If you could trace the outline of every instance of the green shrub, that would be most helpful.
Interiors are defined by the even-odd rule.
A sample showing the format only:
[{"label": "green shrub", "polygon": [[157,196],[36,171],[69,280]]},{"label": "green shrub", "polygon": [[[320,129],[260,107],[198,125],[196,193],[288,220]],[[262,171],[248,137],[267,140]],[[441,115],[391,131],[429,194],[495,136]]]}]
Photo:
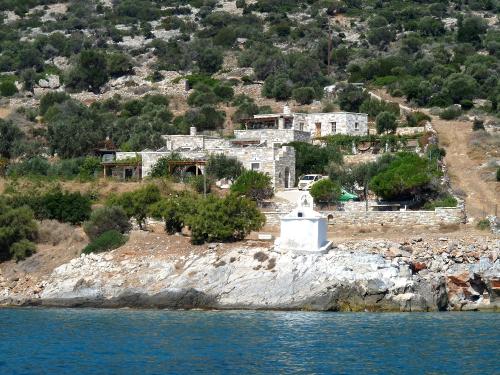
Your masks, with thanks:
[{"label": "green shrub", "polygon": [[73,224],[78,224],[88,219],[91,213],[91,200],[87,195],[83,195],[79,192],[67,192],[57,188],[48,192],[40,194],[32,193],[33,194],[15,195],[11,198],[12,206],[19,207],[25,205],[29,206],[33,211],[36,218],[40,220],[47,219],[57,220],[61,222],[67,222]]},{"label": "green shrub", "polygon": [[312,103],[316,95],[314,88],[310,87],[298,87],[300,88],[295,88],[292,92],[292,98],[298,102],[299,103],[303,105]]},{"label": "green shrub", "polygon": [[164,221],[165,225],[165,231],[169,234],[174,234],[179,232],[183,229],[187,217],[196,213],[197,211],[197,198],[193,195],[184,193],[177,196],[173,196],[162,199],[149,207],[149,213],[153,218]]},{"label": "green shrub", "polygon": [[397,127],[396,116],[391,112],[382,112],[377,115],[376,120],[376,124],[377,132],[378,134],[387,133],[393,133],[395,132]]},{"label": "green shrub", "polygon": [[461,109],[459,107],[455,106],[451,106],[441,111],[441,113],[439,115],[440,118],[446,120],[450,120],[458,118],[462,113]]},{"label": "green shrub", "polygon": [[409,114],[406,115],[407,126],[414,127],[423,126],[425,122],[430,121],[431,121],[431,117],[426,114],[422,112],[416,111],[414,111]]},{"label": "green shrub", "polygon": [[476,227],[480,230],[489,230],[490,228],[490,223],[488,219],[482,219],[477,222]]},{"label": "green shrub", "polygon": [[151,177],[159,178],[157,177],[166,177],[170,175],[169,168],[169,162],[172,161],[178,161],[182,160],[182,158],[180,154],[174,152],[174,153],[171,154],[165,157],[158,159],[156,163],[152,166],[150,174]]},{"label": "green shrub", "polygon": [[48,109],[57,103],[61,103],[70,99],[71,97],[67,94],[65,92],[51,91],[46,94],[40,99],[39,111],[42,116],[46,113]]},{"label": "green shrub", "polygon": [[223,154],[212,154],[208,159],[206,167],[206,174],[216,179],[221,179],[225,178],[227,179],[234,180],[239,177],[242,173],[244,169],[242,163],[235,158],[227,156]]},{"label": "green shrub", "polygon": [[369,186],[371,190],[384,199],[407,199],[411,198],[416,199],[426,190],[431,189],[430,184],[433,178],[438,176],[439,172],[432,168],[431,162],[427,159],[421,158],[417,155],[412,153],[399,153],[387,166],[371,179]]},{"label": "green shrub", "polygon": [[96,173],[102,169],[101,164],[101,160],[97,157],[86,157],[83,162],[79,169],[79,177],[83,180],[87,180],[91,179],[95,177]]},{"label": "green shrub", "polygon": [[272,198],[274,194],[271,182],[271,179],[269,175],[255,171],[244,171],[231,186],[231,192],[236,194],[245,196],[254,201],[259,202]]},{"label": "green shrub", "polygon": [[496,172],[496,181],[500,181],[500,167],[499,167]]},{"label": "green shrub", "polygon": [[23,239],[13,244],[12,244],[9,250],[11,257],[16,261],[23,260],[30,256],[36,252],[36,245],[32,242],[26,239]]},{"label": "green shrub", "polygon": [[472,101],[473,100],[468,99],[464,99],[460,101],[460,105],[462,109],[466,110],[470,110],[473,106],[474,105]]},{"label": "green shrub", "polygon": [[160,192],[157,186],[150,184],[140,189],[130,192],[123,193],[119,195],[114,195],[109,198],[107,202],[107,206],[120,206],[129,218],[134,218],[137,222],[140,228],[143,229],[148,212],[150,206],[161,199]]},{"label": "green shrub", "polygon": [[115,230],[110,230],[105,232],[98,237],[85,247],[82,252],[86,254],[103,252],[115,249],[123,245],[127,242],[127,237]]},{"label": "green shrub", "polygon": [[13,177],[39,176],[47,176],[50,168],[50,165],[47,159],[42,157],[36,156],[35,157],[25,160],[19,163],[12,164],[8,167],[7,171],[7,175]]},{"label": "green shrub", "polygon": [[448,194],[444,196],[435,200],[430,201],[424,204],[423,209],[428,210],[433,210],[437,207],[456,207],[458,202],[457,202],[456,198]]},{"label": "green shrub", "polygon": [[211,190],[211,180],[207,178],[208,177],[201,175],[197,175],[199,176],[193,176],[189,178],[188,182],[191,187],[198,193],[209,193]]},{"label": "green shrub", "polygon": [[340,199],[342,192],[340,185],[333,181],[328,178],[319,181],[315,183],[311,186],[310,193],[313,198],[315,203],[321,206],[323,206],[335,203]]},{"label": "green shrub", "polygon": [[130,231],[132,227],[126,214],[121,207],[113,206],[109,207],[105,207],[99,208],[92,212],[88,221],[84,222],[83,227],[84,231],[91,240],[94,240],[105,232],[111,230],[115,230],[123,234]]},{"label": "green shrub", "polygon": [[196,213],[188,216],[186,222],[191,230],[191,242],[194,244],[201,244],[205,242],[242,240],[252,231],[260,229],[265,224],[265,217],[258,209],[255,204],[247,198],[231,194],[223,199],[213,196],[200,200],[197,207]]},{"label": "green shrub", "polygon": [[15,208],[10,205],[0,196],[0,260],[5,260],[14,257],[18,259],[31,255],[34,251],[34,247],[28,244],[37,238],[38,230],[33,214],[32,210],[26,207]]},{"label": "green shrub", "polygon": [[18,92],[16,85],[11,81],[4,81],[0,83],[0,95],[3,96],[8,97],[12,96]]}]

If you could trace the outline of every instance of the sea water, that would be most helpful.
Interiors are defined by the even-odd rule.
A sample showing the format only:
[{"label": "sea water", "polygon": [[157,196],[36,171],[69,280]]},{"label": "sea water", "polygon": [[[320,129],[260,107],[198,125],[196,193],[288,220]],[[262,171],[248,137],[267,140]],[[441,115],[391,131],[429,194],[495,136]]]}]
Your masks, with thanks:
[{"label": "sea water", "polygon": [[329,313],[307,312],[196,311],[66,309],[0,309],[0,374],[269,374],[500,374],[500,315],[495,313]]}]

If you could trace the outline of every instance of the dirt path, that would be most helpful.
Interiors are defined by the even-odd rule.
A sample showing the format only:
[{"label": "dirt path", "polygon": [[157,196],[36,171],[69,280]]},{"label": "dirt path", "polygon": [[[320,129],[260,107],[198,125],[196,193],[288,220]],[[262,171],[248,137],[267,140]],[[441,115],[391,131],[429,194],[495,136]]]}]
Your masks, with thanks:
[{"label": "dirt path", "polygon": [[[432,118],[432,125],[437,132],[439,137],[440,146],[446,149],[446,153],[445,160],[453,189],[464,194],[467,214],[469,219],[481,219],[488,215],[495,214],[495,210],[500,209],[500,184],[494,181],[488,182],[484,181],[480,175],[480,169],[481,161],[473,160],[470,156],[469,140],[472,132],[472,123],[468,121],[445,121],[436,116],[431,115],[427,109],[421,108],[415,108],[426,113]],[[371,91],[387,101],[395,102],[401,105],[407,106],[403,98],[393,98],[386,92],[380,89]]]},{"label": "dirt path", "polygon": [[448,172],[452,183],[452,187],[461,189],[466,195],[465,200],[466,204],[466,208],[469,218],[482,218],[491,214],[495,214],[495,210],[498,206],[500,202],[500,195],[497,189],[499,183],[495,182],[487,182],[482,179],[480,175],[480,164],[469,157],[469,139],[472,132],[472,124],[468,121],[448,121],[442,120],[435,116],[431,116],[434,129],[438,132],[440,145],[446,149],[445,161],[448,168]]}]

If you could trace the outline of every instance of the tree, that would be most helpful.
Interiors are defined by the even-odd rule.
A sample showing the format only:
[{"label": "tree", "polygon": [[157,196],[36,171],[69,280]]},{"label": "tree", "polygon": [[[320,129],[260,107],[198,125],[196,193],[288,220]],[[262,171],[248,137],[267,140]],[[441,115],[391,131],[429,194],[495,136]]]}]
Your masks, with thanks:
[{"label": "tree", "polygon": [[377,133],[380,134],[385,133],[389,133],[387,132],[393,133],[396,131],[397,125],[396,121],[396,117],[393,112],[388,112],[384,111],[377,115],[376,120],[376,125]]},{"label": "tree", "polygon": [[294,89],[292,92],[292,96],[294,100],[303,105],[306,104],[311,104],[313,101],[316,95],[314,88],[310,87],[301,87]]},{"label": "tree", "polygon": [[292,142],[287,145],[294,147],[296,154],[296,176],[300,176],[312,173],[317,174],[321,174],[325,172],[327,166],[332,163],[341,165],[343,162],[343,157],[341,151],[335,146],[327,145],[326,147],[322,147],[304,142]]},{"label": "tree", "polygon": [[16,146],[21,139],[22,139],[24,135],[17,125],[16,125],[11,121],[7,121],[0,118],[0,156],[4,157],[8,159],[12,157]]},{"label": "tree", "polygon": [[68,87],[78,90],[89,90],[97,94],[102,86],[106,83],[109,77],[107,66],[106,58],[103,53],[93,50],[86,50],[81,52],[76,61],[76,64],[68,75],[66,83]]},{"label": "tree", "polygon": [[231,192],[236,194],[245,196],[254,201],[261,202],[264,200],[272,198],[274,194],[271,182],[271,178],[269,175],[259,172],[249,170],[251,171],[244,171],[231,186]]},{"label": "tree", "polygon": [[219,48],[211,47],[206,47],[199,51],[197,60],[197,64],[201,72],[209,73],[210,74],[215,73],[221,69],[223,62],[223,57],[222,53]]},{"label": "tree", "polygon": [[157,186],[150,184],[140,189],[130,192],[123,193],[120,195],[115,195],[110,197],[107,202],[107,206],[120,206],[125,212],[129,218],[134,218],[137,222],[140,229],[143,229],[149,210],[149,206],[159,201],[161,197],[160,192]]},{"label": "tree", "polygon": [[179,194],[181,195],[164,198],[150,206],[149,213],[153,218],[164,221],[165,225],[165,231],[169,234],[173,234],[181,232],[185,225],[186,220],[189,215],[194,215],[197,211],[197,200],[195,196],[185,193]]},{"label": "tree", "polygon": [[223,199],[214,196],[210,196],[205,199],[200,200],[195,214],[189,215],[186,221],[191,230],[191,242],[194,244],[201,244],[205,242],[222,241],[231,241],[242,240],[252,231],[258,230],[265,224],[265,216],[259,211],[254,202],[245,197],[231,194]]},{"label": "tree", "polygon": [[89,154],[104,137],[102,125],[93,115],[89,108],[80,103],[73,100],[68,100],[64,102],[51,107],[46,113],[45,118],[48,124],[48,141],[53,153],[57,153],[61,158],[67,158],[81,156]]},{"label": "tree", "polygon": [[5,97],[9,97],[12,96],[18,92],[18,90],[14,82],[5,80],[7,81],[0,82],[0,95]]},{"label": "tree", "polygon": [[121,207],[115,206],[109,207],[101,207],[92,212],[88,221],[83,224],[83,228],[88,237],[93,241],[94,240],[105,232],[112,230],[116,230],[122,234],[130,231],[132,227],[125,212]]},{"label": "tree", "polygon": [[454,73],[447,78],[444,83],[444,88],[451,98],[454,103],[458,103],[464,99],[473,99],[478,89],[477,82],[470,76],[466,74],[460,73]]},{"label": "tree", "polygon": [[118,77],[129,74],[132,72],[133,65],[130,56],[124,53],[115,53],[117,52],[106,55],[107,70],[110,76],[115,78]]},{"label": "tree", "polygon": [[35,240],[38,233],[38,229],[33,217],[33,213],[29,208],[25,207],[14,208],[10,206],[0,196],[0,260],[5,260],[13,257],[18,260],[30,255],[34,252],[35,246],[31,241]]},{"label": "tree", "polygon": [[157,178],[162,177],[166,177],[170,175],[170,171],[169,162],[178,160],[178,161],[182,160],[182,156],[175,152],[174,152],[169,155],[158,159],[152,167],[151,166],[150,176]]},{"label": "tree", "polygon": [[359,112],[359,109],[362,103],[368,98],[368,93],[364,92],[362,88],[352,85],[347,85],[343,90],[338,93],[338,99],[340,107],[343,111],[352,112]]},{"label": "tree", "polygon": [[439,176],[439,172],[434,171],[436,167],[432,168],[427,159],[421,158],[417,155],[413,153],[399,153],[394,160],[392,160],[388,166],[372,178],[369,184],[370,189],[385,200],[398,199],[411,199],[418,200],[426,190],[432,190],[430,184],[433,178]]},{"label": "tree", "polygon": [[310,193],[313,198],[315,203],[321,206],[328,205],[337,202],[342,194],[341,186],[328,178],[319,181],[313,184],[310,190]]},{"label": "tree", "polygon": [[207,175],[217,179],[224,179],[234,180],[238,178],[242,173],[244,169],[242,163],[235,158],[227,156],[223,154],[212,154],[208,159],[206,167],[206,171]]},{"label": "tree", "polygon": [[488,28],[487,24],[481,17],[476,16],[464,18],[459,18],[458,22],[457,41],[464,43],[468,43],[479,44],[481,40],[480,36],[486,32]]},{"label": "tree", "polygon": [[39,109],[40,114],[43,116],[47,111],[50,107],[57,103],[62,103],[70,99],[71,97],[67,94],[65,92],[51,91],[42,96],[40,100]]}]

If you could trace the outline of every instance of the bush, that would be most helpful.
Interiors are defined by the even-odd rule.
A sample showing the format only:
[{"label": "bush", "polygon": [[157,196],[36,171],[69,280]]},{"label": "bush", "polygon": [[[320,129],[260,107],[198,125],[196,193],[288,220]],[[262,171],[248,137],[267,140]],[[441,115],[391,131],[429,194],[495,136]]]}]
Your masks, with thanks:
[{"label": "bush", "polygon": [[330,163],[341,164],[343,163],[343,156],[338,147],[329,145],[322,147],[304,142],[292,142],[287,145],[294,147],[296,154],[296,176],[298,177],[303,175],[312,173],[317,174],[323,174]]},{"label": "bush", "polygon": [[206,174],[216,179],[225,179],[234,180],[239,177],[242,173],[244,169],[242,163],[235,158],[227,156],[223,154],[212,154],[208,159],[206,167]]},{"label": "bush", "polygon": [[126,214],[121,207],[113,206],[109,207],[105,207],[99,208],[93,211],[88,221],[83,224],[83,228],[88,237],[92,240],[94,240],[105,232],[111,230],[115,230],[123,234],[130,231],[132,227]]},{"label": "bush", "polygon": [[36,247],[34,243],[26,239],[23,239],[13,244],[12,245],[9,250],[11,256],[16,262],[20,260],[23,260],[30,256],[36,252]]},{"label": "bush", "polygon": [[440,118],[446,120],[450,120],[458,118],[462,113],[460,108],[456,106],[451,106],[441,111],[441,113],[439,115]]},{"label": "bush", "polygon": [[82,252],[86,254],[103,252],[115,249],[123,245],[127,242],[127,237],[115,230],[110,230],[105,232],[98,237],[85,247]]},{"label": "bush", "polygon": [[242,240],[252,231],[260,229],[265,224],[265,217],[256,207],[255,203],[244,197],[231,194],[223,199],[213,196],[200,200],[197,207],[196,214],[189,215],[186,220],[187,224],[191,229],[191,242],[194,244],[201,244],[205,242]]},{"label": "bush", "polygon": [[460,105],[462,109],[466,110],[470,110],[473,106],[474,105],[472,100],[468,99],[464,99],[460,101]]},{"label": "bush", "polygon": [[396,131],[397,125],[396,121],[396,117],[393,113],[389,112],[381,112],[376,118],[376,124],[377,132],[378,134],[387,133],[393,133]]},{"label": "bush", "polygon": [[150,176],[156,178],[161,177],[165,177],[170,176],[169,167],[169,162],[172,161],[178,160],[182,160],[182,158],[180,154],[174,152],[174,153],[159,159],[156,162],[151,168]]},{"label": "bush", "polygon": [[182,194],[175,197],[173,196],[163,199],[150,206],[149,213],[153,218],[164,221],[165,225],[165,231],[169,234],[173,234],[181,232],[185,224],[187,216],[195,214],[197,201],[195,196],[188,194]]},{"label": "bush", "polygon": [[496,181],[500,181],[500,167],[499,167],[496,172]]},{"label": "bush", "polygon": [[0,83],[0,95],[3,96],[8,97],[12,96],[18,92],[16,85],[11,81],[4,81]]},{"label": "bush", "polygon": [[209,193],[211,190],[211,182],[206,176],[200,175],[196,176],[194,176],[190,177],[188,181],[190,186],[198,193]]},{"label": "bush", "polygon": [[485,130],[484,124],[483,120],[476,118],[475,118],[473,122],[472,130],[475,131],[481,130]]},{"label": "bush", "polygon": [[107,206],[120,206],[126,214],[128,218],[135,218],[140,228],[143,229],[148,212],[150,206],[161,199],[159,190],[157,186],[151,184],[132,192],[128,192],[118,195],[114,195],[109,198],[107,202]]},{"label": "bush", "polygon": [[433,178],[440,174],[431,165],[428,159],[420,158],[417,154],[409,153],[399,153],[389,164],[370,180],[369,186],[371,190],[384,199],[411,199],[418,200],[423,193],[427,190],[431,190],[429,185]]},{"label": "bush", "polygon": [[36,156],[32,158],[25,160],[19,163],[13,164],[10,165],[7,170],[7,175],[12,177],[31,176],[47,176],[50,168],[50,165],[46,158]]},{"label": "bush", "polygon": [[86,220],[90,217],[91,209],[91,200],[87,195],[83,195],[79,192],[63,192],[61,189],[57,188],[45,193],[36,193],[20,195],[14,195],[11,199],[13,207],[21,207],[25,205],[31,208],[38,220],[51,219],[74,224],[78,224]]},{"label": "bush", "polygon": [[476,227],[480,230],[489,230],[491,225],[488,219],[480,219],[476,225]]},{"label": "bush", "polygon": [[292,98],[298,102],[299,103],[303,105],[312,103],[316,95],[314,88],[310,87],[301,87],[294,89],[292,92]]},{"label": "bush", "polygon": [[39,111],[42,116],[46,113],[48,109],[57,103],[62,103],[65,101],[70,99],[71,97],[67,94],[65,92],[51,91],[44,95],[40,100]]},{"label": "bush", "polygon": [[426,210],[433,210],[437,207],[456,207],[458,202],[457,202],[456,198],[448,194],[442,197],[428,202],[424,204],[423,208]]},{"label": "bush", "polygon": [[33,213],[29,208],[25,207],[15,208],[9,205],[0,196],[0,260],[5,260],[15,256],[17,260],[30,255],[34,252],[34,245],[27,245],[37,238],[37,226],[34,220]]},{"label": "bush", "polygon": [[339,200],[342,193],[340,185],[339,185],[328,178],[319,181],[313,184],[310,190],[310,193],[313,198],[315,203],[321,206],[328,205],[336,202]]},{"label": "bush", "polygon": [[236,180],[231,187],[231,192],[236,194],[245,196],[254,201],[259,202],[272,198],[274,194],[271,182],[271,179],[269,175],[255,171],[244,171]]}]

